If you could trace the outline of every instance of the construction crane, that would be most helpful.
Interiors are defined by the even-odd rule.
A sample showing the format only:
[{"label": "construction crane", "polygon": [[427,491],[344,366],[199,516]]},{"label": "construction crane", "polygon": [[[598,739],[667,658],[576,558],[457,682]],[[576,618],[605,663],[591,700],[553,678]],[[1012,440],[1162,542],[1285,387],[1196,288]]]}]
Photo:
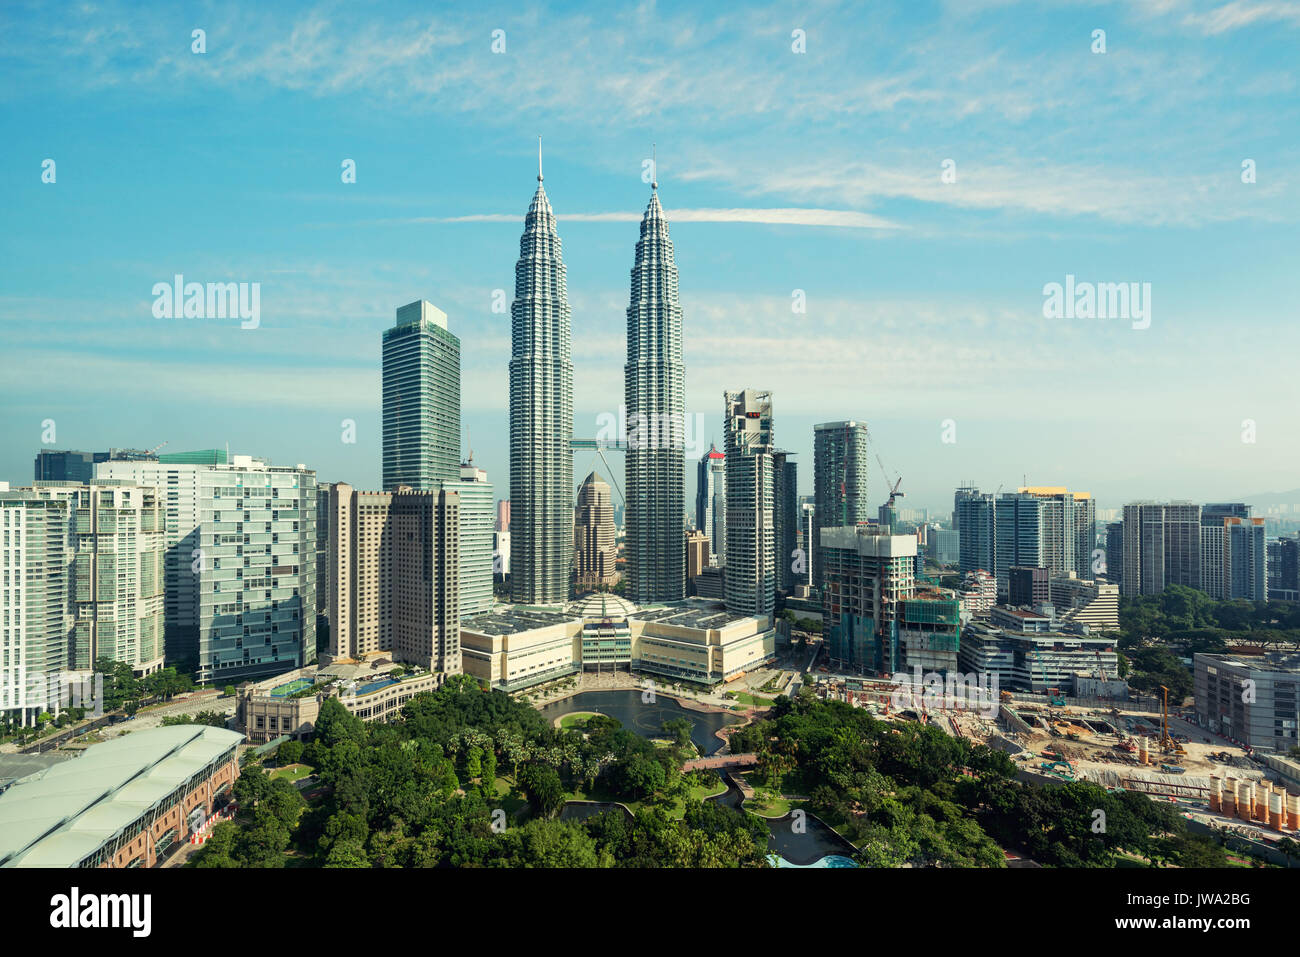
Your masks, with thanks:
[{"label": "construction crane", "polygon": [[[886,505],[887,508],[892,509],[897,498],[906,496],[899,489],[901,485],[901,475],[892,484]],[[887,483],[890,481],[890,476],[878,452],[876,458]]]},{"label": "construction crane", "polygon": [[152,455],[158,452],[162,448],[168,444],[168,442],[164,441],[146,452],[147,455]]}]

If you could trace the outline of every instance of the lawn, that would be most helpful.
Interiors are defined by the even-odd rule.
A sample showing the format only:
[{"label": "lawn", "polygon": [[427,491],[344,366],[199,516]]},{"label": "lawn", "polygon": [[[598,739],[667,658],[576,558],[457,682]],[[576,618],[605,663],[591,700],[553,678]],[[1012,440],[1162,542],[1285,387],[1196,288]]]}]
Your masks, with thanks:
[{"label": "lawn", "polygon": [[515,820],[522,809],[526,807],[527,801],[519,791],[507,778],[498,776],[494,783],[496,793],[501,807],[505,810],[507,815],[510,819]]},{"label": "lawn", "polygon": [[757,696],[742,692],[735,695],[737,701],[744,705],[755,707],[764,707],[774,704],[774,699]]},{"label": "lawn", "polygon": [[313,773],[314,768],[301,763],[297,763],[281,768],[276,769],[270,772],[269,777],[272,781],[283,777],[291,782],[296,782],[308,776]]},{"label": "lawn", "polygon": [[580,711],[562,716],[560,720],[560,728],[581,730],[586,724],[589,719],[600,714],[599,712],[585,711]]}]

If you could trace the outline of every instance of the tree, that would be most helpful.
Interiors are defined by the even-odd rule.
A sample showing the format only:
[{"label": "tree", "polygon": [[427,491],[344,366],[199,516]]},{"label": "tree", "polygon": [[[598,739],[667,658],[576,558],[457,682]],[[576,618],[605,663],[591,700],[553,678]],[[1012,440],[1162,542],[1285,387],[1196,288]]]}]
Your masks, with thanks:
[{"label": "tree", "polygon": [[525,765],[520,769],[519,782],[530,803],[539,814],[548,817],[561,807],[564,801],[565,791],[557,771],[549,765],[534,762]]},{"label": "tree", "polygon": [[315,726],[316,737],[324,746],[332,748],[344,741],[358,743],[364,739],[366,731],[363,721],[348,711],[337,698],[330,697],[322,705]]},{"label": "tree", "polygon": [[277,750],[277,758],[281,765],[288,765],[295,764],[301,761],[304,753],[304,745],[299,741],[291,740],[281,745]]}]

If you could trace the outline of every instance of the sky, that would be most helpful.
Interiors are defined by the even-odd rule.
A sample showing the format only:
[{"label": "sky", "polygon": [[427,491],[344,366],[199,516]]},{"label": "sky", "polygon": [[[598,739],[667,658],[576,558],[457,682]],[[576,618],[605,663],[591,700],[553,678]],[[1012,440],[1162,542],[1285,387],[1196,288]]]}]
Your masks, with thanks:
[{"label": "sky", "polygon": [[[1103,509],[1137,498],[1220,500],[1300,487],[1296,298],[1300,209],[1300,4],[1266,0],[1130,0],[1115,2],[920,1],[864,4],[553,4],[142,3],[4,4],[0,23],[0,480],[29,483],[37,449],[222,448],[315,468],[321,480],[380,486],[380,336],[402,304],[425,298],[444,310],[462,343],[463,441],[507,497],[509,316],[491,307],[513,297],[513,272],[543,136],[545,182],[562,238],[572,316],[576,436],[592,437],[622,399],[630,277],[651,149],[679,266],[688,416],[703,442],[721,441],[723,390],[772,390],[777,444],[797,454],[801,492],[811,493],[813,423],[865,419],[872,435],[871,505],[884,501],[887,475],[902,478],[903,506],[949,511],[955,486],[1061,485],[1094,493]],[[188,281],[260,283],[260,321],[155,316],[153,287],[179,273]],[[1047,316],[1045,287],[1068,279],[1148,289],[1149,320]],[[575,482],[606,463],[575,452]]]}]

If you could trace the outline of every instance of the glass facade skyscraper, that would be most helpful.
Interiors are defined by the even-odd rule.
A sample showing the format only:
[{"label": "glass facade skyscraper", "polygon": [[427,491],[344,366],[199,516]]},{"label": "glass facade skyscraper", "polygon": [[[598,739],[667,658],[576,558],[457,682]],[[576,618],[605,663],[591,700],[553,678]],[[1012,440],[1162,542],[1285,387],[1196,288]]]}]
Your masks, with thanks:
[{"label": "glass facade skyscraper", "polygon": [[447,329],[447,316],[429,302],[420,300],[398,308],[396,325],[382,333],[382,406],[383,410],[382,475],[384,490],[393,490],[403,484],[422,491],[436,488],[442,482],[459,481],[460,451],[460,340]]},{"label": "glass facade skyscraper", "polygon": [[[814,490],[815,518],[818,528],[850,527],[868,522],[868,435],[866,422],[844,421],[814,425]],[[821,544],[814,535],[813,548],[813,584],[820,589],[822,581],[822,563],[819,553]]]}]

